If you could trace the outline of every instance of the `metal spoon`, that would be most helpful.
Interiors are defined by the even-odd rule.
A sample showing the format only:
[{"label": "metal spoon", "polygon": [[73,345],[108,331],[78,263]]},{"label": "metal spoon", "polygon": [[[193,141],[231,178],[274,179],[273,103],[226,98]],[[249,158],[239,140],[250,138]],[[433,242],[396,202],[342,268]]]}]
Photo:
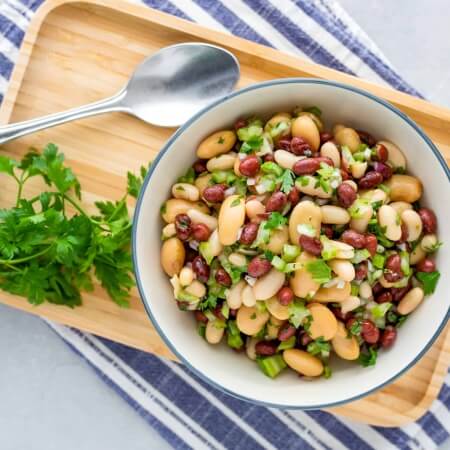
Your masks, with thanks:
[{"label": "metal spoon", "polygon": [[240,73],[239,64],[234,55],[219,47],[201,43],[184,43],[164,48],[146,59],[139,65],[125,87],[115,95],[104,100],[59,113],[0,127],[0,144],[15,138],[70,121],[108,112],[119,111],[131,114],[142,120],[157,126],[172,127],[181,125],[195,113],[208,104],[230,92],[238,81]]}]

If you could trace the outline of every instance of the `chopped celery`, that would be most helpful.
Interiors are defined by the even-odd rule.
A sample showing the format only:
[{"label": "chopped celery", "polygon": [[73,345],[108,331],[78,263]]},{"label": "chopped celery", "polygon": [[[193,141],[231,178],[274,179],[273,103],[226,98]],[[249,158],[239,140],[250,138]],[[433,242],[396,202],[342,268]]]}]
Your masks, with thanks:
[{"label": "chopped celery", "polygon": [[274,256],[272,259],[271,263],[273,267],[275,267],[278,271],[283,272],[284,272],[286,266],[286,262],[278,256]]},{"label": "chopped celery", "polygon": [[227,322],[227,343],[230,347],[238,349],[242,347],[244,344],[241,334],[236,324],[236,320],[231,320]]},{"label": "chopped celery", "polygon": [[309,237],[315,237],[316,235],[316,230],[312,225],[308,224],[300,224],[297,226],[297,230],[299,234],[308,236]]},{"label": "chopped celery", "polygon": [[199,322],[197,326],[197,331],[200,337],[205,338],[206,325],[203,323]]},{"label": "chopped celery", "polygon": [[267,311],[267,309],[265,301],[257,301],[255,305],[255,306],[259,313],[263,313]]},{"label": "chopped celery", "polygon": [[225,184],[229,185],[236,181],[237,178],[233,171],[229,170],[220,170],[212,172],[212,176],[211,179],[212,179],[214,183],[221,184]]},{"label": "chopped celery", "polygon": [[209,310],[205,310],[204,313],[207,318],[211,321],[215,321],[217,318],[213,313],[213,312]]},{"label": "chopped celery", "polygon": [[278,137],[280,135],[285,131],[289,129],[290,124],[288,118],[287,120],[278,122],[277,124],[271,127],[269,132],[271,137],[274,138]]},{"label": "chopped celery", "polygon": [[292,336],[286,340],[281,342],[278,347],[276,351],[280,351],[288,349],[295,347],[296,341],[296,335]]},{"label": "chopped celery", "polygon": [[350,261],[354,264],[358,264],[363,261],[368,259],[370,256],[370,252],[366,249],[357,249],[356,248],[354,257]]},{"label": "chopped celery", "polygon": [[324,260],[328,260],[336,258],[338,251],[334,243],[328,238],[324,235],[320,236],[320,240],[322,244],[322,250],[321,255]]},{"label": "chopped celery", "polygon": [[271,378],[275,378],[281,371],[287,367],[287,366],[281,354],[277,354],[272,356],[260,358],[257,359],[258,364],[263,373],[267,376]]},{"label": "chopped celery", "polygon": [[383,269],[384,267],[385,262],[386,258],[385,256],[377,253],[377,254],[374,255],[372,259],[373,266],[378,269]]},{"label": "chopped celery", "polygon": [[259,193],[258,189],[258,185],[260,187],[261,193],[269,192],[273,192],[274,191],[276,186],[276,182],[272,175],[266,175],[262,177],[261,178],[257,186],[257,190]]},{"label": "chopped celery", "polygon": [[248,141],[253,138],[262,136],[263,132],[263,127],[258,124],[250,124],[249,126],[240,128],[237,132],[238,138],[242,141]]},{"label": "chopped celery", "polygon": [[199,244],[199,252],[203,257],[206,261],[208,265],[211,265],[212,259],[213,261],[214,256],[211,252],[211,245],[208,241],[204,241]]},{"label": "chopped celery", "polygon": [[266,162],[264,162],[261,167],[261,171],[266,174],[272,174],[279,177],[283,174],[283,170],[279,165],[274,162],[270,161]]},{"label": "chopped celery", "polygon": [[286,262],[293,262],[300,254],[300,247],[295,245],[286,244],[283,246],[282,255],[282,259]]},{"label": "chopped celery", "polygon": [[383,271],[380,269],[377,270],[372,272],[369,272],[368,275],[368,281],[371,285],[378,279],[383,275]]},{"label": "chopped celery", "polygon": [[310,311],[306,307],[304,303],[297,300],[295,300],[288,305],[289,320],[297,329],[303,323],[304,319],[311,315]]},{"label": "chopped celery", "polygon": [[190,294],[182,289],[178,292],[177,299],[178,300],[185,302],[194,303],[199,301],[199,298],[191,294]]},{"label": "chopped celery", "polygon": [[375,306],[370,310],[372,315],[374,319],[379,319],[384,317],[389,310],[393,305],[393,304],[389,302],[384,302],[386,303],[380,303]]},{"label": "chopped celery", "polygon": [[352,282],[351,285],[351,295],[354,296],[358,296],[359,292],[359,285],[356,284]]},{"label": "chopped celery", "polygon": [[410,270],[409,253],[405,251],[401,251],[403,252],[400,252],[401,262],[401,269],[404,275],[407,276],[410,274]]},{"label": "chopped celery", "polygon": [[221,311],[222,315],[227,319],[229,318],[229,307],[227,302],[224,302],[222,306]]}]

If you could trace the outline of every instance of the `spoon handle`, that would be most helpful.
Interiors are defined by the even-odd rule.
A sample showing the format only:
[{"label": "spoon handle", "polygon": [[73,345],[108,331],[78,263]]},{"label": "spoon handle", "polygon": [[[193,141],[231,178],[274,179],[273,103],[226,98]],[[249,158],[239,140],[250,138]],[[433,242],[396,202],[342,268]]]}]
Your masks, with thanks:
[{"label": "spoon handle", "polygon": [[97,102],[88,104],[83,106],[58,113],[51,114],[46,116],[4,126],[0,126],[0,145],[8,141],[37,131],[59,125],[70,121],[104,113],[116,111],[127,111],[123,105],[122,101],[126,94],[125,89],[112,97]]}]

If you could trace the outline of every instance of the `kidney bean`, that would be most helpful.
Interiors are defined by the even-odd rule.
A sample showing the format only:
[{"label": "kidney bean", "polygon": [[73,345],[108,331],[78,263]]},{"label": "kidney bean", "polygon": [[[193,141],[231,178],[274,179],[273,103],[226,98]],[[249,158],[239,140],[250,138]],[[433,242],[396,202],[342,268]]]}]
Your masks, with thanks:
[{"label": "kidney bean", "polygon": [[293,172],[298,176],[305,175],[309,174],[310,175],[314,174],[316,171],[320,169],[320,161],[316,158],[310,158],[302,160],[296,162],[293,167]]},{"label": "kidney bean", "polygon": [[404,287],[400,288],[391,288],[390,290],[392,297],[392,301],[397,302],[399,302],[406,294],[408,292],[411,290],[412,286],[411,280],[409,280],[408,285]]},{"label": "kidney bean", "polygon": [[272,194],[267,201],[265,207],[266,205],[266,211],[268,212],[272,212],[276,211],[281,212],[284,208],[287,202],[287,195],[280,191],[277,191]]},{"label": "kidney bean", "polygon": [[376,297],[375,300],[377,303],[381,303],[392,302],[393,298],[392,297],[392,293],[388,290],[387,290],[383,292]]},{"label": "kidney bean", "polygon": [[253,242],[256,238],[258,232],[259,226],[259,224],[251,222],[244,225],[239,240],[240,243],[244,245],[249,245],[253,243]]},{"label": "kidney bean", "polygon": [[185,252],[186,256],[185,257],[185,263],[192,262],[194,259],[198,254],[198,252],[193,249],[188,245],[187,244],[183,247],[185,247]]},{"label": "kidney bean", "polygon": [[386,147],[382,144],[376,144],[375,149],[375,156],[373,156],[373,159],[380,162],[386,162],[388,158],[388,151]]},{"label": "kidney bean", "polygon": [[381,285],[382,284],[378,282],[373,286],[372,287],[372,292],[374,296],[376,296],[378,295],[386,289]]},{"label": "kidney bean", "polygon": [[232,282],[230,275],[221,267],[219,268],[218,268],[215,274],[215,280],[220,284],[226,287],[227,287],[231,286]]},{"label": "kidney bean", "polygon": [[195,312],[194,310],[194,315],[197,322],[206,323],[208,322],[208,319],[205,314],[201,311],[196,310]]},{"label": "kidney bean", "polygon": [[206,187],[203,192],[203,197],[207,202],[212,203],[218,203],[223,201],[225,197],[225,191],[228,187],[224,184],[217,184],[215,185]]},{"label": "kidney bean", "polygon": [[389,282],[394,282],[399,280],[403,277],[403,273],[401,269],[401,259],[400,255],[396,254],[392,254],[386,259],[385,268],[384,278]]},{"label": "kidney bean", "polygon": [[331,141],[333,138],[333,134],[329,132],[321,132],[320,135],[320,143],[321,145],[325,143],[326,142]]},{"label": "kidney bean", "polygon": [[428,234],[432,234],[435,233],[437,226],[437,220],[435,215],[433,211],[427,208],[421,208],[417,211],[422,221],[424,232]]},{"label": "kidney bean", "polygon": [[179,239],[183,241],[185,241],[189,239],[191,232],[191,221],[190,217],[186,214],[178,214],[175,218],[175,225],[176,233]]},{"label": "kidney bean", "polygon": [[407,240],[409,236],[408,228],[406,224],[407,223],[402,222],[401,225],[401,234],[400,239],[396,242],[401,243],[405,243]]},{"label": "kidney bean", "polygon": [[371,189],[382,183],[383,179],[383,178],[382,174],[375,171],[369,171],[359,180],[358,185],[361,189]]},{"label": "kidney bean", "polygon": [[295,186],[291,189],[291,190],[288,195],[288,200],[291,204],[292,208],[293,207],[298,203],[300,199],[300,195],[299,192]]},{"label": "kidney bean", "polygon": [[352,178],[348,171],[346,169],[342,168],[341,167],[340,171],[343,182],[344,181],[348,180]]},{"label": "kidney bean", "polygon": [[222,310],[222,304],[218,304],[212,311],[212,312],[216,318],[217,317],[219,320],[226,321],[226,317],[223,315]]},{"label": "kidney bean", "polygon": [[360,281],[366,278],[367,277],[368,269],[368,265],[367,261],[362,261],[362,262],[358,264],[355,268],[355,279],[359,281]]},{"label": "kidney bean", "polygon": [[396,339],[397,335],[397,330],[395,327],[391,326],[386,326],[382,334],[380,341],[381,346],[386,349],[392,346],[394,343]]},{"label": "kidney bean", "polygon": [[252,156],[248,156],[243,160],[242,160],[239,166],[239,170],[242,175],[249,177],[253,177],[258,173],[260,168],[260,164],[259,159],[254,155],[250,155]]},{"label": "kidney bean", "polygon": [[305,330],[300,330],[298,334],[297,341],[299,346],[302,347],[306,347],[311,341],[312,343],[312,338],[309,336]]},{"label": "kidney bean", "polygon": [[356,131],[360,138],[362,142],[368,145],[368,147],[373,147],[376,143],[376,141],[371,134],[365,131],[361,130],[356,130]]},{"label": "kidney bean", "polygon": [[378,342],[380,336],[380,332],[373,322],[367,319],[366,319],[362,321],[361,328],[361,335],[365,342],[369,344],[374,344]]},{"label": "kidney bean", "polygon": [[210,273],[210,269],[204,258],[202,256],[198,255],[199,256],[196,256],[192,262],[192,269],[196,275],[198,280],[203,283],[205,283],[208,281]]},{"label": "kidney bean", "polygon": [[196,241],[206,241],[210,238],[211,231],[208,226],[202,223],[197,223],[199,224],[194,224],[192,227],[192,235]]},{"label": "kidney bean", "polygon": [[384,181],[385,181],[392,177],[393,171],[391,167],[384,163],[380,162],[375,162],[374,165],[374,170],[382,175]]},{"label": "kidney bean", "polygon": [[416,264],[416,270],[420,272],[424,272],[428,273],[433,272],[436,270],[436,266],[434,261],[428,258],[423,259],[423,260]]},{"label": "kidney bean", "polygon": [[377,237],[373,234],[367,233],[365,236],[365,248],[368,250],[372,257],[376,254],[377,246],[378,248],[378,241]]},{"label": "kidney bean", "polygon": [[353,187],[346,183],[343,183],[338,186],[337,191],[337,198],[340,205],[345,208],[349,208],[353,203],[355,201],[357,196],[356,192]]},{"label": "kidney bean", "polygon": [[326,235],[329,239],[332,239],[334,234],[332,225],[328,224],[323,224],[321,227],[321,233]]},{"label": "kidney bean", "polygon": [[236,317],[238,309],[230,309],[229,312],[229,316],[233,318]]},{"label": "kidney bean", "polygon": [[295,327],[288,323],[286,323],[281,326],[279,331],[278,334],[278,340],[283,341],[287,340],[288,339],[295,335],[297,331]]},{"label": "kidney bean", "polygon": [[303,234],[301,234],[299,238],[299,242],[302,248],[306,251],[310,253],[315,256],[320,256],[321,254],[322,249],[322,245],[321,241],[317,238],[308,236]]},{"label": "kidney bean", "polygon": [[198,174],[208,171],[207,170],[206,165],[206,161],[202,160],[198,160],[193,164],[193,168],[197,175]]},{"label": "kidney bean", "polygon": [[282,149],[288,151],[292,150],[291,149],[291,140],[287,138],[283,138],[279,140],[276,146],[277,149]]},{"label": "kidney bean", "polygon": [[264,157],[264,162],[273,162],[274,160],[274,158],[273,154],[269,153],[271,154],[266,154]]},{"label": "kidney bean", "polygon": [[345,326],[349,331],[354,324],[357,320],[355,317],[351,317],[343,320],[345,320]]},{"label": "kidney bean", "polygon": [[357,249],[360,249],[365,248],[366,244],[366,239],[365,235],[354,230],[350,229],[348,229],[343,232],[341,236],[342,241],[347,244],[352,246]]},{"label": "kidney bean", "polygon": [[353,317],[353,314],[350,312],[343,313],[340,307],[330,307],[331,312],[335,315],[336,318],[340,320],[345,322],[347,320]]},{"label": "kidney bean", "polygon": [[311,156],[312,154],[312,150],[310,146],[303,138],[299,137],[294,137],[291,139],[290,146],[290,151],[294,154],[298,156]]},{"label": "kidney bean", "polygon": [[247,126],[247,120],[242,118],[238,118],[234,124],[234,127],[236,131]]},{"label": "kidney bean", "polygon": [[272,341],[261,341],[255,344],[255,351],[257,355],[262,356],[270,356],[275,354],[276,352],[277,346],[278,346],[276,342]]},{"label": "kidney bean", "polygon": [[279,290],[277,294],[277,298],[280,304],[284,306],[286,306],[292,302],[294,298],[294,294],[291,288],[286,286]]},{"label": "kidney bean", "polygon": [[318,163],[323,163],[328,165],[332,167],[334,167],[334,163],[331,158],[324,156],[317,156],[319,157],[314,158],[320,162]]},{"label": "kidney bean", "polygon": [[259,256],[255,256],[249,263],[247,271],[249,275],[256,278],[260,277],[264,275],[270,271],[272,267],[270,261]]}]

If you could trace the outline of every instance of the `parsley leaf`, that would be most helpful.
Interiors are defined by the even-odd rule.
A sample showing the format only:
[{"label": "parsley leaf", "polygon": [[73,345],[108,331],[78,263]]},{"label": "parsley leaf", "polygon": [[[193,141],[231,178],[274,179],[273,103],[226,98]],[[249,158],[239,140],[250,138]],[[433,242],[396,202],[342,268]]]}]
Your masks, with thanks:
[{"label": "parsley leaf", "polygon": [[265,224],[265,228],[269,230],[279,229],[283,228],[281,227],[286,224],[288,219],[278,212],[272,212],[269,216]]},{"label": "parsley leaf", "polygon": [[288,305],[289,319],[290,323],[296,327],[296,328],[300,327],[305,319],[312,315],[306,307],[304,303],[297,300],[295,300]]},{"label": "parsley leaf", "polygon": [[323,259],[316,259],[318,260],[311,261],[306,264],[306,268],[311,275],[314,281],[321,284],[325,283],[331,280],[331,275],[332,271],[330,267],[326,263]]},{"label": "parsley leaf", "polygon": [[307,347],[307,352],[314,356],[316,355],[320,355],[324,358],[327,358],[329,356],[331,348],[330,343],[324,340],[323,337],[320,337],[315,340],[309,343]]},{"label": "parsley leaf", "polygon": [[127,172],[127,190],[128,194],[135,198],[137,198],[140,190],[142,186],[144,180],[147,174],[149,167],[141,166],[140,171],[140,175],[138,176],[130,172]]},{"label": "parsley leaf", "polygon": [[295,179],[295,175],[291,170],[287,169],[283,172],[283,173],[280,179],[281,183],[280,189],[282,193],[288,194],[292,189],[294,185]]},{"label": "parsley leaf", "polygon": [[362,351],[358,359],[358,363],[364,367],[374,366],[376,364],[378,352],[376,348],[374,347],[369,347],[367,351]]},{"label": "parsley leaf", "polygon": [[428,273],[424,272],[417,272],[416,274],[416,278],[423,283],[424,293],[426,295],[432,294],[435,290],[440,277],[440,272],[438,271]]}]

